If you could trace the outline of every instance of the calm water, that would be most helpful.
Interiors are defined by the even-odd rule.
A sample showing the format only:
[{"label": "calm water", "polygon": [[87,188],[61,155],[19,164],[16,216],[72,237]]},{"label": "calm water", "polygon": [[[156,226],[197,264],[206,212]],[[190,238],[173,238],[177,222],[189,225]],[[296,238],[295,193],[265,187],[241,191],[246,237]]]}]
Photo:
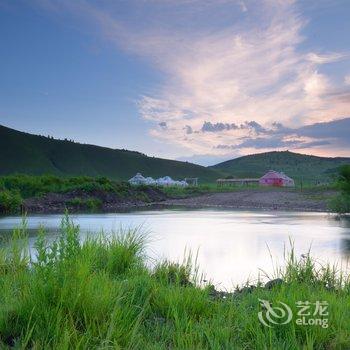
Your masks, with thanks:
[{"label": "calm water", "polygon": [[[250,211],[204,210],[158,210],[156,211],[140,211],[128,213],[106,214],[81,214],[72,216],[75,222],[80,225],[83,235],[102,230],[107,231],[117,230],[121,227],[127,228],[140,226],[149,233],[150,242],[147,249],[148,255],[153,259],[161,259],[165,258],[182,261],[186,249],[198,254],[198,261],[201,271],[219,287],[230,289],[235,285],[244,283],[248,279],[253,280],[257,278],[260,269],[272,273],[274,264],[283,262],[283,253],[285,246],[289,247],[289,237],[294,241],[297,254],[306,253],[311,245],[311,254],[322,262],[335,262],[345,268],[350,254],[350,219],[338,219],[328,214],[316,213],[274,212]],[[61,219],[61,215],[34,215],[28,217],[28,222],[30,237],[30,245],[34,242],[37,228],[41,224],[45,225],[51,238],[55,238]],[[21,217],[1,217],[0,222],[0,236],[8,235],[10,230],[21,222]],[[270,251],[273,258],[271,261]]]}]

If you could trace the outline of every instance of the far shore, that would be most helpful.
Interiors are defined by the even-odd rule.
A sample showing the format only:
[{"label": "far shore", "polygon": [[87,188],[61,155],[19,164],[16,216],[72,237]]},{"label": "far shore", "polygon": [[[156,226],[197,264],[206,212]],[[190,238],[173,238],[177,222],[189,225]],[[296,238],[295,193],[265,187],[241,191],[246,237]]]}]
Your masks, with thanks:
[{"label": "far shore", "polygon": [[238,189],[234,191],[222,192],[215,192],[192,195],[180,198],[175,198],[171,196],[155,196],[151,201],[147,202],[140,200],[130,199],[123,201],[108,200],[102,201],[102,206],[97,210],[87,210],[83,208],[69,206],[64,195],[51,194],[41,197],[29,199],[24,202],[23,211],[28,213],[55,214],[63,213],[67,208],[70,213],[103,212],[122,212],[134,210],[153,209],[164,209],[178,207],[191,209],[212,208],[251,210],[283,211],[318,212],[329,212],[328,201],[338,193],[333,190],[314,191],[306,190],[304,191],[278,188],[274,189],[259,188],[257,189]]},{"label": "far shore", "polygon": [[215,207],[237,209],[250,209],[273,210],[285,210],[319,212],[330,212],[328,203],[331,198],[335,196],[337,192],[333,190],[327,190],[318,192],[308,191],[302,191],[278,188],[280,189],[272,189],[268,190],[264,189],[240,190],[228,192],[214,193],[203,194],[199,196],[175,199],[167,199],[161,204],[172,206],[183,206],[191,208]]}]

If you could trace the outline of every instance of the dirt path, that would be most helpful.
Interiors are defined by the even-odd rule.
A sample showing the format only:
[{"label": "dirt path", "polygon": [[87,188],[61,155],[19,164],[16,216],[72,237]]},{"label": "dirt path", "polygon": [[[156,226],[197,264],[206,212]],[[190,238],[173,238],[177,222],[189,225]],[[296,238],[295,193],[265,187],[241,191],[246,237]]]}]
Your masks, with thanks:
[{"label": "dirt path", "polygon": [[169,199],[161,204],[180,206],[194,207],[198,208],[205,207],[222,207],[240,209],[253,209],[276,210],[318,211],[328,211],[328,206],[327,201],[337,193],[332,191],[316,192],[305,192],[276,189],[269,190],[241,190],[232,192],[218,193],[212,193],[194,197],[179,199]]}]

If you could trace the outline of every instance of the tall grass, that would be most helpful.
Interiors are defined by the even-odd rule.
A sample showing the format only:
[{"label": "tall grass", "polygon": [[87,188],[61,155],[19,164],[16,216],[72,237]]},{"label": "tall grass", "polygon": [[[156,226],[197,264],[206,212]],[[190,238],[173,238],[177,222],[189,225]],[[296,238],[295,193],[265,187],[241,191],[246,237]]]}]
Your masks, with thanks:
[{"label": "tall grass", "polygon": [[161,190],[169,196],[175,198],[181,198],[198,195],[210,193],[231,192],[243,190],[266,189],[254,184],[246,185],[221,186],[214,183],[210,184],[201,184],[197,186],[191,186],[185,187],[173,186],[163,187]]},{"label": "tall grass", "polygon": [[104,177],[90,177],[86,176],[68,177],[60,177],[52,175],[47,175],[35,176],[20,174],[14,175],[0,176],[0,213],[11,213],[20,212],[23,202],[25,208],[25,200],[32,197],[40,197],[49,193],[54,193],[67,194],[67,200],[62,199],[63,204],[73,210],[82,210],[97,211],[103,206],[104,202],[111,198],[115,200],[125,201],[131,199],[147,203],[152,200],[149,196],[149,188],[133,186],[126,182],[114,181]]},{"label": "tall grass", "polygon": [[16,175],[0,176],[0,191],[16,191],[24,198],[39,196],[51,192],[62,193],[74,190],[80,190],[89,193],[96,191],[114,192],[115,193],[126,196],[130,188],[129,184],[125,182],[115,181],[109,179],[105,177],[90,177],[86,176],[66,177],[61,177],[53,175],[46,175],[36,176],[20,174],[14,174]]},{"label": "tall grass", "polygon": [[[195,271],[189,259],[184,265],[161,261],[153,268],[149,270],[145,253],[145,236],[135,231],[130,231],[110,236],[102,234],[89,237],[82,242],[79,238],[79,228],[66,216],[62,222],[59,237],[53,242],[47,241],[44,227],[40,228],[35,247],[34,257],[29,254],[25,223],[14,231],[11,241],[0,249],[0,348],[33,349],[344,349],[350,348],[350,312],[350,284],[348,279],[329,266],[319,267],[309,256],[299,259],[291,252],[285,268],[278,273],[284,282],[272,288],[265,288],[260,285],[253,289],[230,294],[223,298],[213,296],[213,286],[200,287],[196,284]],[[260,323],[257,316],[260,309],[259,298],[273,302],[282,301],[294,310],[298,300],[321,301],[329,302],[329,328],[297,325],[293,322],[268,328]]]}]

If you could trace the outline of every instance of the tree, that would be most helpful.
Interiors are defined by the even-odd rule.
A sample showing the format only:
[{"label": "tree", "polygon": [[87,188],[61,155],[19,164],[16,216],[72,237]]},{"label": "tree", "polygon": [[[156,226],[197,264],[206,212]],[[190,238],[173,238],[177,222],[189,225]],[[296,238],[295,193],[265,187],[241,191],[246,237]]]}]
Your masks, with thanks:
[{"label": "tree", "polygon": [[341,192],[340,195],[335,198],[331,203],[331,209],[339,213],[350,213],[350,165],[345,165],[341,167],[340,166],[339,173],[338,182],[338,186]]}]

